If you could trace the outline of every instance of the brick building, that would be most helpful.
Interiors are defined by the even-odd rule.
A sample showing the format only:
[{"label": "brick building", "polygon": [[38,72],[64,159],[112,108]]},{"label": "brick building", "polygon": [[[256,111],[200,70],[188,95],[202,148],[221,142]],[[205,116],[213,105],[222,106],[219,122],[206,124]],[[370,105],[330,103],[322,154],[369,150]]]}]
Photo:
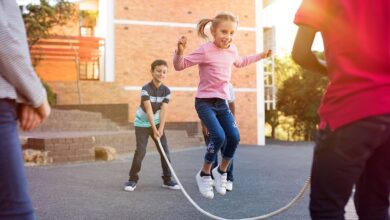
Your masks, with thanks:
[{"label": "brick building", "polygon": [[[186,53],[193,50],[203,41],[196,36],[195,25],[200,18],[212,17],[222,11],[231,11],[239,17],[239,28],[236,36],[235,43],[239,49],[240,54],[252,54],[263,49],[263,23],[261,19],[263,4],[268,5],[270,1],[252,0],[201,0],[195,1],[173,0],[118,0],[114,1],[92,0],[77,1],[81,11],[94,12],[98,12],[95,22],[86,22],[85,19],[94,19],[93,15],[79,20],[81,22],[71,23],[65,27],[57,29],[56,32],[70,37],[57,40],[57,44],[78,54],[73,57],[61,58],[62,53],[51,59],[44,57],[37,66],[37,71],[41,78],[50,85],[57,96],[58,105],[81,104],[109,104],[128,103],[130,123],[134,120],[135,111],[139,103],[140,87],[150,80],[150,63],[156,59],[165,59],[170,63],[168,75],[165,84],[172,89],[172,99],[169,109],[168,122],[194,122],[199,121],[194,106],[194,97],[199,78],[197,66],[178,73],[172,67],[172,59],[178,38],[183,35],[187,36],[189,41]],[[236,90],[236,106],[237,122],[241,132],[242,144],[264,144],[264,85],[263,66],[260,62],[242,69],[233,69],[232,82]],[[83,59],[83,50],[94,54],[94,58]],[[90,50],[82,49],[85,45],[93,45]],[[73,40],[73,43],[64,44]]]}]

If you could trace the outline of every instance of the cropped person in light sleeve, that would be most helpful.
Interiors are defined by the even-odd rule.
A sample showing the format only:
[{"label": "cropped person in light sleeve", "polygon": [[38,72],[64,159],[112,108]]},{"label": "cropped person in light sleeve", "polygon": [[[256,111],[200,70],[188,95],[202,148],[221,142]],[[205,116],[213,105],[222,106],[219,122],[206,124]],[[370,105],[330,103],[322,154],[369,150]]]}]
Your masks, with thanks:
[{"label": "cropped person in light sleeve", "polygon": [[22,131],[23,130],[29,131],[44,121],[49,115],[51,110],[47,100],[46,93],[32,66],[28,49],[25,29],[19,8],[15,0],[2,0],[0,3],[0,116],[0,219],[27,220],[35,219],[34,213],[29,195],[19,139],[17,124],[19,120]]}]

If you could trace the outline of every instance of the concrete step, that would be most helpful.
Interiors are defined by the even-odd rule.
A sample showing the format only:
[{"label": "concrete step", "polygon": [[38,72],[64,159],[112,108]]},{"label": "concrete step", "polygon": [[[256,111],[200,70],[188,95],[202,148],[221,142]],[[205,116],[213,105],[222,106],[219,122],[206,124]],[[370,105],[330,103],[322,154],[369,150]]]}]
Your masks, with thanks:
[{"label": "concrete step", "polygon": [[47,121],[38,127],[34,129],[35,132],[39,131],[44,132],[51,131],[49,132],[58,131],[117,131],[122,129],[119,126],[114,123],[106,121],[91,121],[87,122],[67,121]]},{"label": "concrete step", "polygon": [[52,110],[51,114],[49,118],[53,120],[71,120],[76,121],[74,120],[81,121],[99,120],[103,119],[102,115],[99,113],[93,112],[89,112],[77,110],[66,110],[52,109]]},{"label": "concrete step", "polygon": [[[20,132],[20,139],[23,140],[23,149],[33,149],[43,151],[48,151],[48,156],[53,158],[53,163],[63,163],[79,161],[89,161],[94,160],[94,148],[100,146],[106,146],[113,147],[119,153],[125,153],[134,152],[136,148],[135,130],[123,130],[119,131],[89,131],[77,132],[73,131],[51,132]],[[170,150],[171,149],[202,146],[202,141],[198,138],[188,137],[185,131],[167,130],[166,133]],[[147,149],[147,151],[156,151],[157,149],[153,140],[149,138]]]},{"label": "concrete step", "polygon": [[89,112],[85,112],[77,110],[61,110],[53,109],[52,113],[48,119],[41,125],[34,129],[34,132],[43,132],[66,131],[116,131],[121,130],[123,126],[122,127],[113,122],[108,119],[103,118],[100,113]]}]

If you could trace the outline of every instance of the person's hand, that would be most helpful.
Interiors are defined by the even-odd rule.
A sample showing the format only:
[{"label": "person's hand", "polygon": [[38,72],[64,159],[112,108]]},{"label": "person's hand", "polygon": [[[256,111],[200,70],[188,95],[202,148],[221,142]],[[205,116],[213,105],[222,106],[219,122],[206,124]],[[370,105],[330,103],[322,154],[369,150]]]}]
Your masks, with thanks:
[{"label": "person's hand", "polygon": [[20,122],[20,126],[23,131],[30,131],[39,125],[42,121],[41,117],[40,116],[36,110],[32,106],[24,104],[22,104],[19,106],[18,113],[18,117]]},{"label": "person's hand", "polygon": [[160,127],[158,130],[160,138],[163,136],[164,132],[164,128]]},{"label": "person's hand", "polygon": [[186,47],[187,39],[185,36],[183,36],[178,40],[177,47],[177,54],[179,55],[183,55],[184,51]]},{"label": "person's hand", "polygon": [[153,128],[153,137],[157,140],[159,140],[161,136],[160,137],[160,133],[158,129],[157,128]]},{"label": "person's hand", "polygon": [[272,50],[269,49],[267,52],[264,52],[260,54],[261,58],[264,59],[270,57],[272,54]]},{"label": "person's hand", "polygon": [[37,113],[38,113],[40,117],[42,122],[49,116],[51,112],[51,108],[49,104],[47,99],[45,99],[45,100],[39,107],[35,109]]}]

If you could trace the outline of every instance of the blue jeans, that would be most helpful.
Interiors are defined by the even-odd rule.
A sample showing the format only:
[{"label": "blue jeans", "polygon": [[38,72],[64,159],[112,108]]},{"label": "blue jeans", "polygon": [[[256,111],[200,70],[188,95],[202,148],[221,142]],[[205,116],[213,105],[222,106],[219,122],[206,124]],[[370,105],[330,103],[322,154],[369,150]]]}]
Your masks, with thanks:
[{"label": "blue jeans", "polygon": [[[232,159],[227,169],[227,180],[232,182],[234,181],[233,170],[233,161]],[[207,146],[209,144],[210,140],[209,136],[205,134],[204,133],[204,137],[206,145]],[[212,165],[212,169],[218,166],[218,158],[217,156]],[[221,153],[223,152],[225,147],[226,147],[226,140],[222,148],[221,149]]]},{"label": "blue jeans", "polygon": [[389,220],[390,172],[390,115],[384,115],[363,119],[332,131],[328,128],[319,131],[314,152],[312,171],[310,202],[310,213],[313,220],[344,220],[344,209],[351,195],[354,184],[356,189],[354,196],[356,210],[360,220]]},{"label": "blue jeans", "polygon": [[0,99],[0,220],[4,219],[11,220],[30,220],[35,219],[31,201],[29,195],[22,156],[17,127],[17,105],[14,100],[4,99]]},{"label": "blue jeans", "polygon": [[196,98],[195,103],[195,107],[199,117],[209,131],[210,138],[210,142],[207,146],[207,151],[204,159],[206,163],[213,163],[215,160],[219,151],[224,145],[226,140],[226,147],[222,151],[222,159],[229,160],[233,159],[235,152],[240,140],[240,135],[232,114],[225,100],[217,98]]}]

